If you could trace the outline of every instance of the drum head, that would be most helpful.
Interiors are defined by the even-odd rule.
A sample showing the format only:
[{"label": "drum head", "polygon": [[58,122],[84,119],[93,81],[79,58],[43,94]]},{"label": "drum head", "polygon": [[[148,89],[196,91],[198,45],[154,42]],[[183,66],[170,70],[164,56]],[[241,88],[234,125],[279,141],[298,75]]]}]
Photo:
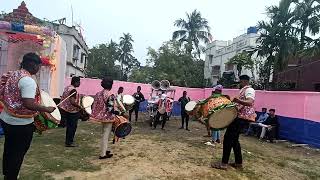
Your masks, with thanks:
[{"label": "drum head", "polygon": [[53,121],[57,122],[61,120],[61,115],[59,110],[57,106],[53,100],[49,95],[49,94],[44,91],[41,90],[41,103],[43,106],[50,107],[56,107],[56,109],[51,113],[49,114],[54,118],[56,119]]},{"label": "drum head", "polygon": [[188,112],[190,112],[194,110],[194,109],[197,104],[197,102],[195,101],[191,101],[187,103],[185,107],[185,110]]},{"label": "drum head", "polygon": [[208,121],[210,127],[216,129],[221,129],[225,128],[233,122],[233,121],[237,116],[237,111],[236,107],[230,107],[228,108],[224,108],[220,110],[215,112],[209,116]]},{"label": "drum head", "polygon": [[94,98],[90,96],[84,96],[82,99],[82,105],[84,108],[91,107],[92,103],[93,105],[94,99]]},{"label": "drum head", "polygon": [[90,116],[92,113],[92,109],[90,105],[89,107],[86,107],[85,110]]},{"label": "drum head", "polygon": [[121,124],[117,127],[116,127],[115,131],[115,135],[120,138],[122,138],[126,136],[131,133],[132,128],[131,124],[128,122],[126,122]]},{"label": "drum head", "polygon": [[124,95],[123,98],[123,103],[127,105],[131,105],[134,104],[135,100],[135,98],[133,96],[129,95]]}]

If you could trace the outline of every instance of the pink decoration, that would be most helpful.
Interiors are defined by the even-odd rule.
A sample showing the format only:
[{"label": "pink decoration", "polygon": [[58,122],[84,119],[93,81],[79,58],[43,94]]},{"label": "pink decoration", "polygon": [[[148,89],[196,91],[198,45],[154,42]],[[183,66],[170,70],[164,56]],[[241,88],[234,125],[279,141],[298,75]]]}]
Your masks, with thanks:
[{"label": "pink decoration", "polygon": [[11,30],[11,24],[9,22],[5,21],[0,21],[0,29],[7,30]]}]

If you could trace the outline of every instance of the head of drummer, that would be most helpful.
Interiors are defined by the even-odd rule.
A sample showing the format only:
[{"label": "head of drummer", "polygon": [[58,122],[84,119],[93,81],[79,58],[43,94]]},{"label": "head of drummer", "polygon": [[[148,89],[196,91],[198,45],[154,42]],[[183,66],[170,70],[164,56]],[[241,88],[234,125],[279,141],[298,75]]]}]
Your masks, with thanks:
[{"label": "head of drummer", "polygon": [[219,84],[220,85],[216,85],[214,88],[214,94],[222,94],[223,86]]},{"label": "head of drummer", "polygon": [[75,76],[73,77],[72,77],[71,81],[71,85],[75,87],[76,88],[80,86],[80,77]]},{"label": "head of drummer", "polygon": [[247,75],[242,75],[239,77],[240,81],[240,88],[242,88],[249,85],[250,81],[250,77]]},{"label": "head of drummer", "polygon": [[183,91],[183,97],[187,97],[187,91]]},{"label": "head of drummer", "polygon": [[112,89],[113,83],[113,79],[109,78],[110,77],[107,77],[103,78],[101,82],[101,86],[106,90],[110,90],[109,91]]},{"label": "head of drummer", "polygon": [[41,67],[42,62],[40,56],[34,53],[28,53],[23,56],[23,59],[20,65],[21,65],[21,69],[23,69],[27,71],[32,75],[33,75],[37,74]]},{"label": "head of drummer", "polygon": [[122,94],[124,92],[124,88],[123,87],[119,87],[118,92],[118,94]]},{"label": "head of drummer", "polygon": [[141,91],[141,86],[138,86],[137,88],[137,92],[140,93]]}]

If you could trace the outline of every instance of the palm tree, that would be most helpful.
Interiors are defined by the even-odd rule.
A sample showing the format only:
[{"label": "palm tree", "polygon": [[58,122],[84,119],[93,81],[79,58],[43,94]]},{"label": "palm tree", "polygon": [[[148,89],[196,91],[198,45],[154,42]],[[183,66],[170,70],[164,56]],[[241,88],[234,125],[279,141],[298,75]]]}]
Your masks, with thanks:
[{"label": "palm tree", "polygon": [[209,42],[211,38],[210,29],[208,22],[205,18],[202,18],[201,13],[196,10],[195,10],[190,14],[186,13],[187,19],[179,19],[174,22],[175,26],[180,28],[180,30],[175,31],[173,34],[173,38],[174,40],[178,39],[178,42],[179,40],[181,47],[184,43],[186,51],[190,56],[192,52],[194,48],[195,48],[199,57],[201,52],[199,47],[201,41],[205,43]]},{"label": "palm tree", "polygon": [[276,74],[281,71],[286,67],[289,57],[296,56],[298,51],[299,45],[299,41],[297,37],[298,30],[295,26],[296,23],[294,10],[292,8],[296,0],[281,0],[278,6],[271,6],[267,8],[267,16],[269,17],[269,21],[260,21],[258,24],[258,28],[260,32],[260,36],[258,40],[259,44],[258,49],[258,55],[268,59],[259,67],[263,67],[262,69],[260,68],[260,78],[263,79],[265,85],[268,85],[271,74],[273,73],[273,77],[276,78]]},{"label": "palm tree", "polygon": [[124,73],[124,67],[125,65],[129,65],[131,61],[135,60],[134,56],[132,55],[133,51],[133,47],[132,43],[134,42],[132,38],[132,35],[129,33],[125,34],[124,32],[123,37],[120,37],[120,42],[119,46],[120,52],[119,60],[121,65],[121,78],[123,77]]},{"label": "palm tree", "polygon": [[120,54],[120,52],[119,45],[111,39],[109,44],[107,46],[108,50],[108,54],[109,53],[111,57],[114,62],[119,60]]},{"label": "palm tree", "polygon": [[304,49],[307,42],[307,41],[311,40],[312,41],[309,37],[305,36],[308,31],[313,36],[319,33],[320,23],[320,13],[319,15],[320,9],[320,0],[303,0],[299,1],[297,0],[296,2],[296,6],[294,11],[295,15],[295,18],[299,26],[300,38],[300,50]]},{"label": "palm tree", "polygon": [[[258,27],[260,31],[260,38],[257,40],[260,42],[259,51],[259,55],[260,55],[274,59],[274,63],[276,70],[280,71],[283,70],[286,65],[289,55],[295,55],[297,51],[297,46],[298,42],[297,35],[297,29],[293,26],[295,22],[293,10],[291,8],[293,1],[291,0],[281,0],[278,6],[272,6],[267,8],[267,14],[271,21],[267,22],[262,21],[258,23]],[[269,57],[273,55],[273,58]]]}]

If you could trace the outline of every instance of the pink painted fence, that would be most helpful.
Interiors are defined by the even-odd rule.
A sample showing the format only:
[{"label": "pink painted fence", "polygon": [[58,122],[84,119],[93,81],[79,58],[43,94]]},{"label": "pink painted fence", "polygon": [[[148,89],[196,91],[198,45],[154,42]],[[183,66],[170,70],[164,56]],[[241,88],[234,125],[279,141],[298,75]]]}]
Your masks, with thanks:
[{"label": "pink painted fence", "polygon": [[[276,109],[277,114],[283,116],[304,119],[313,121],[320,122],[320,93],[312,92],[289,92],[267,91],[256,91],[256,96],[255,107],[258,112],[263,107]],[[124,94],[133,94],[136,90],[137,86],[142,86],[142,92],[147,99],[149,97],[151,90],[151,86],[148,84],[135,83],[127,82],[115,81],[112,92],[113,90],[114,94],[120,86],[124,86]],[[212,89],[208,88],[204,89],[199,88],[195,88],[173,87],[176,89],[176,93],[175,100],[182,96],[182,93],[184,90],[188,92],[188,96],[193,100],[198,100],[203,99],[210,96]],[[101,80],[97,79],[82,79],[81,85],[79,88],[79,92],[83,94],[89,95],[93,95],[102,89],[100,85]],[[238,90],[232,89],[225,89],[223,93],[232,96],[230,97],[237,96]],[[70,85],[70,78],[65,79],[65,85]]]}]

